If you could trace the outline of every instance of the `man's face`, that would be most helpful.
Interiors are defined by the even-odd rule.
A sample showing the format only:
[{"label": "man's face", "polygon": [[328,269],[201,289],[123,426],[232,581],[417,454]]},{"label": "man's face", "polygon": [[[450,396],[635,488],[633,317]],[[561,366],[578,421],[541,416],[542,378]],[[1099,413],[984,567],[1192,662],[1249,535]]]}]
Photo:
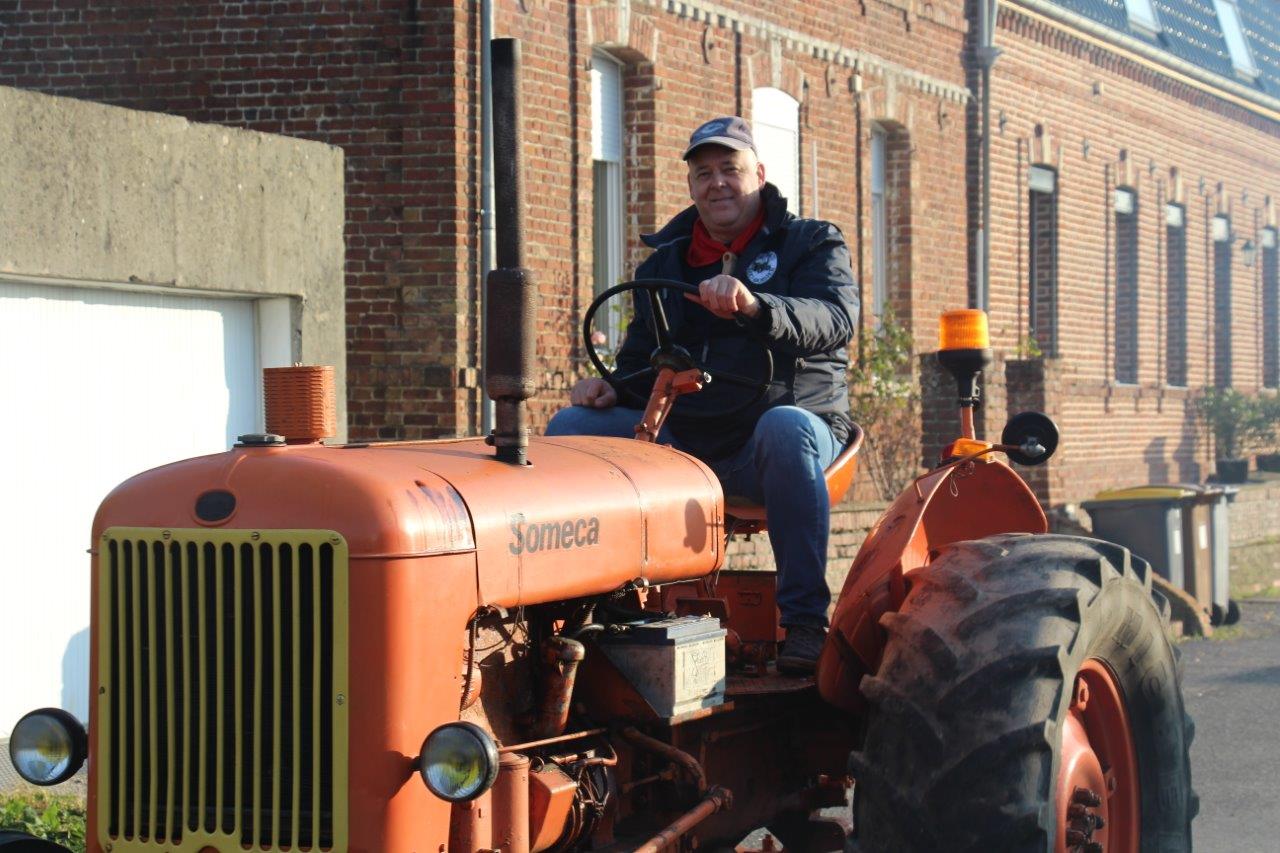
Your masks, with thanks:
[{"label": "man's face", "polygon": [[709,144],[696,149],[688,159],[688,178],[690,194],[702,220],[713,237],[727,242],[743,230],[757,214],[761,202],[760,191],[765,181],[764,167],[751,150],[733,150],[722,146]]}]

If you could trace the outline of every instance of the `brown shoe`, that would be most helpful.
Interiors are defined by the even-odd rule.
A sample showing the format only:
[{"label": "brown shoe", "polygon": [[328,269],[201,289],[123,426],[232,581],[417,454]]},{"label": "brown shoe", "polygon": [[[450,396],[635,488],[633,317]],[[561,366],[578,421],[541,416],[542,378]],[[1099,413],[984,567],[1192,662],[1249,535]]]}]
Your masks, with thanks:
[{"label": "brown shoe", "polygon": [[779,672],[791,675],[812,675],[816,669],[816,664],[822,650],[827,632],[819,627],[803,626],[788,627],[785,641],[777,659],[777,668]]}]

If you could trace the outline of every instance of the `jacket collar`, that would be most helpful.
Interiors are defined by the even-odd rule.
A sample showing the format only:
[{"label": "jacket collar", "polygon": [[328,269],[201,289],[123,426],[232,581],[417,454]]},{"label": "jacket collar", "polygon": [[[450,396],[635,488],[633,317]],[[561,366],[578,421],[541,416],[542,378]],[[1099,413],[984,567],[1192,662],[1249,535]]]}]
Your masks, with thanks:
[{"label": "jacket collar", "polygon": [[[697,220],[698,214],[695,206],[691,205],[673,218],[655,234],[641,235],[641,241],[650,248],[657,249],[680,240],[691,238],[694,224]],[[766,182],[761,191],[762,200],[765,206],[765,220],[761,230],[761,234],[767,234],[776,230],[794,217],[787,211],[787,201],[773,184]]]}]

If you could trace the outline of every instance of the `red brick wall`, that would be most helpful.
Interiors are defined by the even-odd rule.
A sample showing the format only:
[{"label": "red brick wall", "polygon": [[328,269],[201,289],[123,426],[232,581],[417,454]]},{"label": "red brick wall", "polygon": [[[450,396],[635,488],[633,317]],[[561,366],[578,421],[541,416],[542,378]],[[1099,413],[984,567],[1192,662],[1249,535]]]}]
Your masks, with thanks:
[{"label": "red brick wall", "polygon": [[312,139],[342,147],[345,153],[349,412],[351,437],[412,438],[469,429],[475,393],[457,387],[475,361],[476,341],[465,306],[475,301],[471,225],[477,217],[469,162],[461,157],[461,146],[475,130],[472,104],[455,72],[474,48],[473,22],[460,6],[407,2],[335,2],[221,2],[199,3],[26,1],[0,4],[0,84]]},{"label": "red brick wall", "polygon": [[[348,3],[299,0],[199,4],[53,0],[0,6],[0,83],[327,141],[346,151],[350,427],[354,437],[410,438],[479,431],[479,417],[477,3],[452,0]],[[832,220],[846,232],[860,282],[871,278],[869,133],[877,122],[895,130],[898,192],[891,194],[893,297],[923,354],[936,346],[936,315],[966,302],[971,257],[967,239],[976,186],[962,55],[967,31],[960,1],[919,5],[905,0],[717,2],[523,0],[497,3],[495,34],[524,40],[529,263],[541,284],[538,350],[543,368],[533,421],[541,424],[585,369],[576,325],[592,291],[589,57],[604,48],[625,64],[627,241],[632,265],[645,255],[637,240],[688,203],[680,152],[691,128],[710,115],[750,111],[753,87],[775,84],[801,102],[801,210]],[[1228,213],[1241,239],[1275,218],[1265,197],[1280,195],[1280,127],[1003,8],[995,76],[991,317],[995,346],[1012,358],[1029,333],[1026,167],[1043,162],[1059,171],[1058,358],[1052,367],[1064,445],[1043,480],[1051,500],[1076,500],[1118,482],[1196,475],[1206,460],[1184,390],[1166,385],[1164,202],[1178,199],[1187,205],[1187,383],[1195,388],[1213,380],[1211,215]],[[1114,384],[1115,239],[1111,192],[1119,184],[1138,191],[1138,380],[1135,386]],[[1261,264],[1246,268],[1234,251],[1232,361],[1234,382],[1248,389],[1261,382]],[[1006,395],[1003,360],[991,368],[978,429],[993,435],[1024,393]],[[924,415],[932,449],[954,423],[945,382]]]},{"label": "red brick wall", "polygon": [[[1216,212],[1229,213],[1238,236],[1237,248],[1269,220],[1268,198],[1280,198],[1280,129],[1279,125],[1002,7],[997,41],[1003,52],[997,63],[993,91],[993,205],[991,323],[995,345],[1011,353],[1030,331],[1028,309],[1027,166],[1041,162],[1059,171],[1059,357],[1046,365],[1048,407],[1064,433],[1059,452],[1044,474],[1043,495],[1055,503],[1079,501],[1110,485],[1199,478],[1211,471],[1208,449],[1193,416],[1192,391],[1214,382],[1213,253],[1208,221]],[[1115,384],[1116,238],[1112,193],[1116,186],[1130,186],[1137,192],[1138,383]],[[1186,205],[1187,357],[1189,391],[1167,385],[1167,298],[1165,202],[1180,201]],[[1232,364],[1234,385],[1248,391],[1261,385],[1260,265],[1245,267],[1237,250],[1232,257]],[[1010,388],[1010,411],[1026,395]]]},{"label": "red brick wall", "polygon": [[[479,431],[478,120],[475,72],[479,24],[475,2],[227,2],[200,4],[53,1],[0,8],[0,83],[326,141],[344,148],[347,157],[349,386],[352,437],[408,438]],[[958,60],[965,25],[959,0],[922,6],[893,0],[702,4],[633,0],[629,4],[530,0],[496,3],[495,35],[523,39],[528,188],[527,255],[541,285],[538,350],[543,369],[533,413],[536,425],[561,403],[571,382],[586,373],[576,326],[592,291],[589,60],[593,48],[606,49],[625,64],[629,261],[644,257],[637,239],[689,203],[680,154],[690,129],[709,116],[750,110],[752,88],[774,84],[801,101],[802,212],[818,211],[845,230],[860,274],[868,276],[869,134],[873,121],[894,125],[910,148],[900,203],[894,212],[900,300],[924,345],[933,346],[932,315],[965,300],[964,208],[954,202],[964,195],[963,71]]]}]

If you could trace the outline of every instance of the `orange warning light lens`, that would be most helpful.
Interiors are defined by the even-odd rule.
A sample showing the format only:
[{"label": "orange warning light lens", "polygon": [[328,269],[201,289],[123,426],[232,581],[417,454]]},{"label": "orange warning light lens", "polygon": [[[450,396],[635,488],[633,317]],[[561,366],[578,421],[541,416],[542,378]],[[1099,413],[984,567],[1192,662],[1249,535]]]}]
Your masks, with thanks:
[{"label": "orange warning light lens", "polygon": [[940,327],[940,350],[987,349],[990,345],[987,314],[979,309],[959,309],[942,313]]}]

